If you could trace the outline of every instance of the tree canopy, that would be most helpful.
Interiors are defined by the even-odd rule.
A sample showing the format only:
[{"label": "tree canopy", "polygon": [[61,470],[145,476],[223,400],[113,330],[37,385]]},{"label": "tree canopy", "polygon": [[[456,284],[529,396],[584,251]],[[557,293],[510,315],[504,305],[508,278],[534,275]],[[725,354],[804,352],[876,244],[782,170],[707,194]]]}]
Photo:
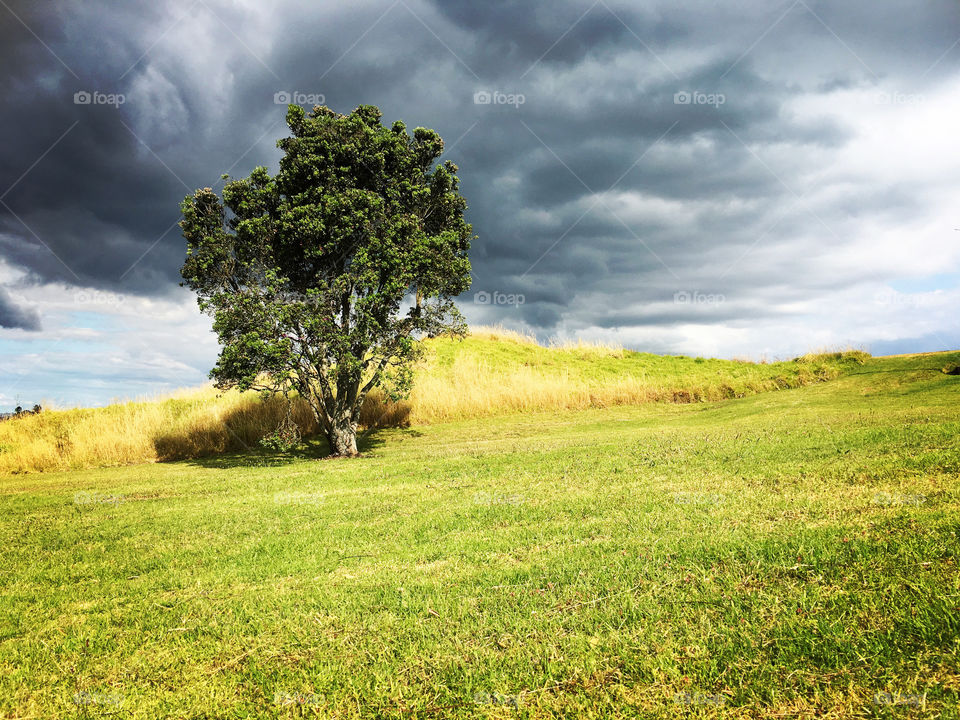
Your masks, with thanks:
[{"label": "tree canopy", "polygon": [[471,227],[463,218],[467,205],[459,190],[458,167],[451,162],[438,163],[444,143],[436,131],[416,127],[411,137],[402,121],[385,128],[378,107],[362,106],[346,116],[320,106],[310,112],[291,104],[285,117],[292,136],[277,141],[284,154],[276,176],[259,166],[246,179],[227,179],[221,198],[210,188],[200,189],[183,201],[181,227],[187,242],[187,256],[181,272],[186,285],[196,292],[201,309],[212,315],[222,349],[211,375],[219,386],[287,393],[293,390],[308,401],[336,456],[356,454],[357,414],[368,392],[379,385],[395,400],[408,392],[420,338],[446,332],[463,333],[466,327],[453,299],[469,288]]}]

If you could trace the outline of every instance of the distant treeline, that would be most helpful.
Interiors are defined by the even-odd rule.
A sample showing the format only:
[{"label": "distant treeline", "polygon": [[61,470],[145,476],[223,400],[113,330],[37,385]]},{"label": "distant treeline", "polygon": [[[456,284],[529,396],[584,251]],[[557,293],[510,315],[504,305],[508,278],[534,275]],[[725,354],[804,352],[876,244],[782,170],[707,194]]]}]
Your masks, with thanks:
[{"label": "distant treeline", "polygon": [[39,404],[35,404],[30,410],[24,410],[21,406],[17,406],[11,414],[10,412],[4,413],[0,413],[0,420],[5,420],[24,415],[41,414],[42,408]]}]

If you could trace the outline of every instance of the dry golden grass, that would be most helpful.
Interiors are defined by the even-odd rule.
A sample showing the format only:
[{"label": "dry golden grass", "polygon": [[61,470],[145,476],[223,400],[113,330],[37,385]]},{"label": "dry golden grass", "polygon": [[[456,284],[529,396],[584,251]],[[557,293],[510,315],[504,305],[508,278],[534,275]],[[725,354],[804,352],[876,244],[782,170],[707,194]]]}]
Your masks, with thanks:
[{"label": "dry golden grass", "polygon": [[[540,345],[535,335],[509,329],[499,325],[494,326],[477,326],[470,328],[469,333],[471,339],[493,341],[503,343],[514,343],[522,345],[539,347]],[[575,350],[585,354],[604,355],[622,357],[625,351],[622,345],[595,341],[560,339],[551,339],[547,345],[550,349],[566,351]]]},{"label": "dry golden grass", "polygon": [[524,345],[531,345],[535,346],[539,345],[536,336],[532,334],[508,329],[500,325],[494,326],[475,326],[469,329],[469,333],[470,337],[480,340],[491,340],[501,342],[509,342]]},{"label": "dry golden grass", "polygon": [[[233,392],[220,393],[210,386],[200,389],[182,390],[169,397],[116,404],[101,408],[45,411],[36,415],[27,415],[0,423],[0,472],[14,472],[96,467],[185,458],[256,447],[262,437],[275,429],[287,411],[287,403],[278,397],[264,402],[257,394]],[[304,433],[316,432],[315,423],[305,403],[295,399],[292,410],[294,418]]]},{"label": "dry golden grass", "polygon": [[[719,400],[831,379],[839,374],[839,365],[845,361],[862,362],[869,355],[859,351],[827,351],[809,354],[789,363],[774,364],[693,359],[632,353],[617,345],[581,341],[551,342],[547,348],[538,345],[534,337],[495,327],[473,328],[462,349],[447,340],[438,340],[417,372],[417,380],[409,399],[398,406],[383,402],[382,397],[374,395],[365,411],[365,425],[390,424],[398,416],[412,424],[425,424],[514,412],[530,412],[662,402],[694,402]],[[390,420],[377,424],[378,413]]]},{"label": "dry golden grass", "polygon": [[[478,327],[463,342],[441,337],[428,343],[428,351],[416,370],[416,383],[408,400],[391,404],[376,390],[368,397],[359,419],[362,428],[407,426],[516,412],[533,412],[656,402],[693,402],[724,399],[830,379],[840,373],[840,364],[857,353],[810,354],[791,363],[764,364],[636,354],[614,345],[576,341],[541,346],[533,336],[494,327]],[[256,393],[220,392],[210,387],[180,391],[166,398],[122,403],[95,409],[56,410],[0,422],[0,472],[59,470],[179,459],[256,448],[261,438],[276,430],[289,408],[286,399],[274,398],[264,401]],[[306,438],[319,430],[306,403],[298,398],[292,401],[293,418]]]}]

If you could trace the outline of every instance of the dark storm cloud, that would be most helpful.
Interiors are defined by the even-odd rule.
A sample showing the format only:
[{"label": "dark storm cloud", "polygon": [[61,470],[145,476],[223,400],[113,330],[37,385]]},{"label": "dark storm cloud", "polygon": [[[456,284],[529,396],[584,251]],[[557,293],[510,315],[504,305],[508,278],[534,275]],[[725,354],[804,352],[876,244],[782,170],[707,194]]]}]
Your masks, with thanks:
[{"label": "dark storm cloud", "polygon": [[[689,32],[685,24],[658,18],[657,13],[634,9],[615,12],[599,3],[533,3],[515,0],[487,3],[459,1],[452,2],[435,2],[437,10],[473,39],[472,45],[484,51],[471,53],[471,63],[483,77],[515,77],[526,74],[542,61],[554,66],[571,67],[591,56],[617,52],[627,46],[650,41],[658,45],[668,42],[679,42]],[[642,36],[638,37],[635,27],[639,28]],[[625,23],[622,17],[627,17],[630,23]]]},{"label": "dark storm cloud", "polygon": [[[179,201],[196,187],[215,184],[220,176],[263,131],[262,120],[282,121],[282,112],[265,90],[254,104],[241,91],[219,107],[206,78],[175,52],[140,58],[166,28],[185,29],[202,18],[180,6],[163,13],[150,3],[131,3],[122,8],[93,4],[61,10],[62,15],[46,14],[36,5],[13,10],[48,45],[47,49],[8,13],[2,32],[16,41],[4,45],[4,64],[14,70],[7,78],[0,120],[15,132],[16,142],[3,144],[0,152],[6,185],[0,189],[0,251],[7,262],[26,269],[35,282],[54,281],[106,287],[147,294],[163,294],[173,287],[183,250],[176,223]],[[234,138],[212,119],[236,112],[230,123]],[[243,114],[232,102],[248,103],[256,112]],[[229,51],[216,57],[221,62],[235,59]],[[272,140],[281,135],[282,122],[276,122]]]},{"label": "dark storm cloud", "polygon": [[[748,298],[810,293],[826,282],[860,283],[868,274],[846,269],[824,282],[821,265],[852,218],[918,209],[917,188],[894,185],[818,198],[819,166],[856,137],[851,116],[792,114],[791,101],[874,87],[917,93],[958,70],[960,15],[955,6],[888,1],[862,6],[821,2],[647,4],[607,2],[411,2],[337,7],[280,3],[271,8],[223,2],[16,4],[0,9],[0,56],[4,101],[0,115],[8,140],[0,148],[0,256],[34,283],[59,282],[161,296],[175,288],[184,245],[175,224],[180,200],[195,187],[218,186],[220,173],[244,175],[258,164],[275,165],[284,109],[273,100],[280,90],[324,95],[327,104],[343,113],[364,102],[380,105],[385,119],[438,128],[460,169],[475,231],[475,290],[525,293],[526,303],[505,313],[547,333],[569,310],[603,325],[675,324],[689,318],[688,308],[634,310],[644,304],[667,303],[683,289],[724,294],[730,302],[702,319],[716,324],[775,312]],[[760,271],[738,257],[793,242],[809,246],[804,256]],[[474,104],[475,91],[523,94],[522,105]],[[75,104],[75,92],[122,93],[123,104]],[[723,103],[684,103],[677,93],[721,94]],[[613,317],[607,305],[628,298],[630,307]]]},{"label": "dark storm cloud", "polygon": [[37,331],[41,329],[39,314],[34,310],[17,305],[4,288],[0,287],[0,328],[22,329],[32,331]]}]

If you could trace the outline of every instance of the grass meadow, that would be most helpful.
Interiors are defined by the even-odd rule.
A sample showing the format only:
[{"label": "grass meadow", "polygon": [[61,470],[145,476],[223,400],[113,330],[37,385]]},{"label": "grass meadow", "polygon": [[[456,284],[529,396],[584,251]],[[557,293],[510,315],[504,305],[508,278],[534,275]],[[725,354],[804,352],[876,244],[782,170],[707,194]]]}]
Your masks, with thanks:
[{"label": "grass meadow", "polygon": [[[525,382],[552,376],[572,382],[570,399],[544,399],[538,392],[501,405],[465,390],[440,412],[430,380],[411,401],[411,427],[382,428],[364,435],[359,459],[326,461],[314,440],[292,453],[242,452],[119,467],[0,475],[0,593],[0,717],[259,718],[955,718],[960,694],[960,487],[960,379],[940,371],[960,353],[889,358],[825,357],[768,365],[638,356],[613,349],[554,349],[477,337],[468,342],[500,344],[465,359],[441,343],[431,360],[452,378],[480,367]],[[666,402],[629,402],[627,385],[659,399],[679,390],[691,395]],[[494,351],[526,362],[512,370]]]}]

